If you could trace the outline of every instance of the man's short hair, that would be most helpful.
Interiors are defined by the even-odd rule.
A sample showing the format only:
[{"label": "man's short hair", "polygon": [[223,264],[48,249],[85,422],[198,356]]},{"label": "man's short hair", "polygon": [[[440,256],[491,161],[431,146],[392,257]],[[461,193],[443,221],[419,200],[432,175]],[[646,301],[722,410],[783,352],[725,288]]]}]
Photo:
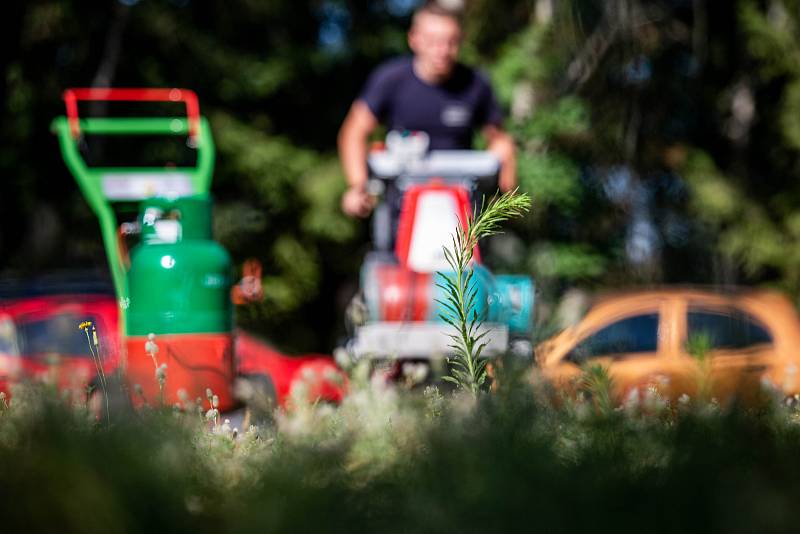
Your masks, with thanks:
[{"label": "man's short hair", "polygon": [[412,16],[412,27],[416,23],[419,16],[426,14],[448,17],[456,21],[459,26],[463,26],[463,11],[461,2],[448,2],[459,5],[450,6],[435,0],[428,0],[415,10]]}]

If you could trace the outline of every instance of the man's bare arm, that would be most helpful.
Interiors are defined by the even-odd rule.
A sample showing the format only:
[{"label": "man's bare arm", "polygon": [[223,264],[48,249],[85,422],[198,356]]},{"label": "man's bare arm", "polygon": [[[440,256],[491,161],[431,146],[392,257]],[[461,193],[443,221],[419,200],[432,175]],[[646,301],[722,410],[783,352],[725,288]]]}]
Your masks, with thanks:
[{"label": "man's bare arm", "polygon": [[491,125],[487,125],[481,130],[488,143],[488,150],[494,154],[501,162],[501,169],[499,179],[499,189],[504,192],[514,189],[517,185],[516,164],[516,151],[513,138],[506,132],[497,126]]},{"label": "man's bare arm", "polygon": [[367,143],[368,138],[378,125],[378,121],[366,104],[360,100],[356,100],[351,107],[343,123],[338,135],[338,148],[340,160],[349,186],[347,191],[342,198],[342,210],[350,216],[366,217],[374,205],[366,190],[368,176],[367,163],[368,148]]}]

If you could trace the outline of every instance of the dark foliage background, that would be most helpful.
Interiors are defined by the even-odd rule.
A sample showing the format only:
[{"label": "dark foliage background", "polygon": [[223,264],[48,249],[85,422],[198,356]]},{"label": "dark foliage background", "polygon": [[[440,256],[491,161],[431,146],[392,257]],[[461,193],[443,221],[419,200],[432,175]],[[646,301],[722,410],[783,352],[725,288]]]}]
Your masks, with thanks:
[{"label": "dark foliage background", "polygon": [[[710,2],[706,0],[502,0],[467,1],[465,60],[486,69],[494,81],[520,149],[519,183],[535,199],[532,215],[490,245],[495,269],[532,273],[539,285],[544,311],[569,287],[601,288],[663,282],[774,284],[797,294],[800,284],[800,212],[797,208],[800,142],[800,4],[794,0]],[[56,270],[105,267],[97,225],[62,162],[48,122],[62,112],[61,91],[69,86],[184,86],[198,91],[203,112],[210,118],[219,152],[214,184],[217,236],[238,262],[251,255],[263,260],[267,302],[240,310],[239,321],[292,350],[329,350],[342,330],[341,311],[353,290],[366,236],[366,225],[345,219],[337,209],[343,181],[334,152],[337,127],[371,68],[384,58],[405,51],[404,32],[415,0],[232,1],[146,0],[91,2],[39,0],[9,3],[2,16],[0,159],[0,271],[7,276],[32,276]],[[93,162],[138,156],[151,161],[186,155],[151,143],[122,152],[100,139],[89,147]],[[126,108],[86,109],[90,112],[124,113]]]}]

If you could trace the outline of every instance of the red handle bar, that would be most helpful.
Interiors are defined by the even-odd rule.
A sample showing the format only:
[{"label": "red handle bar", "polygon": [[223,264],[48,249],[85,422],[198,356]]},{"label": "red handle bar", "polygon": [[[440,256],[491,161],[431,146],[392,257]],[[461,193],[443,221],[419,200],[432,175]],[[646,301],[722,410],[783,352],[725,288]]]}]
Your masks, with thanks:
[{"label": "red handle bar", "polygon": [[196,93],[192,90],[175,88],[71,88],[64,91],[63,97],[66,107],[68,120],[73,137],[77,138],[80,134],[80,129],[78,117],[78,101],[132,101],[165,102],[185,102],[190,137],[195,138],[199,130],[199,105]]}]

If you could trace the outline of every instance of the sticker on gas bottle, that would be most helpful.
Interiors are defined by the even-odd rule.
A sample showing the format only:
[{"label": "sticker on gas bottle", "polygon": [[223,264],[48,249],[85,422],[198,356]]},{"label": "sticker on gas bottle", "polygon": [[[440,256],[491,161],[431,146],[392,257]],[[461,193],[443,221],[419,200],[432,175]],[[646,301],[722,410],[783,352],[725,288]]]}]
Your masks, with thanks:
[{"label": "sticker on gas bottle", "polygon": [[202,284],[206,287],[215,288],[225,286],[225,277],[221,275],[213,274],[205,274]]}]

